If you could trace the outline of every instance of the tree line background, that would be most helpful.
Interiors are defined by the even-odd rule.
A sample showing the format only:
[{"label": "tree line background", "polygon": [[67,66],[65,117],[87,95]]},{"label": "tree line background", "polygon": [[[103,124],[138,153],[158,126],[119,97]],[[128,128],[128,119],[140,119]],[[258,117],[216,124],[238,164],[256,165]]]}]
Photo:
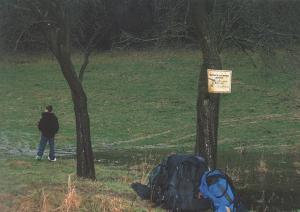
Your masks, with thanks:
[{"label": "tree line background", "polygon": [[[64,1],[69,5],[72,18],[72,36],[77,39],[72,39],[72,48],[79,49],[90,41],[90,36],[95,36],[94,48],[98,50],[109,50],[115,48],[125,49],[130,48],[161,47],[177,47],[188,46],[197,47],[199,43],[190,17],[190,2],[186,0],[93,0],[79,1]],[[221,44],[222,48],[235,46],[241,49],[248,49],[254,42],[260,46],[285,47],[292,42],[297,42],[300,34],[299,22],[300,18],[300,1],[294,0],[283,1],[279,0],[235,0],[231,1],[220,0],[216,1],[209,1],[208,5],[218,3],[214,8],[214,16],[218,16],[224,21],[215,23],[218,33],[224,38]],[[26,15],[27,7],[22,7],[22,1],[12,0],[1,0],[0,11],[0,48],[2,52],[13,51],[42,51],[48,48],[40,29],[44,25],[31,19],[32,16]],[[100,32],[95,35],[96,29]]]}]

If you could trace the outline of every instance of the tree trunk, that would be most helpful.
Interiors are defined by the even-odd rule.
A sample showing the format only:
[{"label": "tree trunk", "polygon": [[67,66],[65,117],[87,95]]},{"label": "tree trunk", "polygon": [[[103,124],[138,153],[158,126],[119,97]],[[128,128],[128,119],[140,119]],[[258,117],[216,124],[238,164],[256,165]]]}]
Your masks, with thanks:
[{"label": "tree trunk", "polygon": [[58,60],[61,67],[62,72],[71,90],[72,98],[74,106],[75,117],[76,121],[77,145],[77,176],[90,179],[95,180],[95,173],[93,152],[92,150],[90,132],[90,123],[87,105],[87,98],[81,83],[77,76],[71,61],[70,57],[59,57]]},{"label": "tree trunk", "polygon": [[195,154],[204,156],[206,159],[210,168],[215,168],[217,161],[217,151],[219,107],[220,95],[218,94],[208,94],[207,69],[221,69],[221,61],[214,35],[209,28],[209,10],[211,10],[211,6],[207,0],[192,0],[191,5],[192,15],[196,30],[198,34],[202,52],[203,62],[200,73],[198,83],[197,113],[197,132],[195,150]]},{"label": "tree trunk", "polygon": [[88,111],[87,106],[87,99],[85,94],[82,89],[83,96],[76,96],[72,90],[72,97],[74,105],[74,109],[76,121],[77,143],[77,176],[91,179],[95,180],[95,175],[94,162],[93,153],[91,145],[90,130],[90,123]]},{"label": "tree trunk", "polygon": [[216,167],[217,159],[217,152],[218,130],[218,126],[219,106],[220,94],[209,94],[207,91],[207,68],[216,68],[221,67],[216,65],[209,65],[205,63],[201,67],[200,76],[198,82],[198,87],[197,110],[197,125],[196,123],[197,131],[195,152],[197,155],[201,155],[205,157],[208,163],[209,167],[213,169]]}]

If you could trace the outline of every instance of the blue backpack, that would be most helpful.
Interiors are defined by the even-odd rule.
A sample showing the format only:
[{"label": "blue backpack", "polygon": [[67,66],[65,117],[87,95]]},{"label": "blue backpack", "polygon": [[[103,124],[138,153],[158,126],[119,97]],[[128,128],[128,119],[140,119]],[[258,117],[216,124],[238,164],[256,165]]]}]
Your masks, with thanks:
[{"label": "blue backpack", "polygon": [[212,203],[214,207],[214,211],[217,212],[224,212],[231,211],[229,212],[247,211],[247,210],[243,208],[239,202],[233,186],[229,177],[221,171],[217,169],[210,171],[206,171],[201,178],[199,189],[199,190],[204,198],[209,198]]}]

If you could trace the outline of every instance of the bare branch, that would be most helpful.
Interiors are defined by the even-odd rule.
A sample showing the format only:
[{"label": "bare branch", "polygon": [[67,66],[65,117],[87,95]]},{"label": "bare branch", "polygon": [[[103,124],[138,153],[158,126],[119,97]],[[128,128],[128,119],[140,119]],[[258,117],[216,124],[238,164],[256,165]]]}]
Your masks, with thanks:
[{"label": "bare branch", "polygon": [[78,77],[81,83],[82,83],[84,75],[84,73],[89,62],[89,57],[91,53],[91,51],[88,51],[84,53],[84,60],[79,72],[79,76]]},{"label": "bare branch", "polygon": [[26,29],[21,32],[17,39],[15,45],[14,50],[15,52],[18,48],[20,42],[24,35],[28,32],[30,32],[30,30],[33,26],[41,24],[46,24],[47,27],[50,27],[52,23],[53,24],[56,24],[53,21],[49,20],[42,20],[44,21],[39,21],[31,23]]},{"label": "bare branch", "polygon": [[14,50],[15,52],[17,50],[19,45],[20,41],[24,35],[27,31],[28,30],[25,30],[21,32],[17,40],[16,41],[15,47]]}]

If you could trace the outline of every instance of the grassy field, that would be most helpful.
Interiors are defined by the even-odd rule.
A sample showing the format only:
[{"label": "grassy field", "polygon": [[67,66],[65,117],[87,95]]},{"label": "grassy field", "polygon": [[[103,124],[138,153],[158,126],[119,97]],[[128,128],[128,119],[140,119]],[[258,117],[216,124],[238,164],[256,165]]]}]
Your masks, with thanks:
[{"label": "grassy field", "polygon": [[[84,82],[89,101],[93,145],[97,148],[109,146],[124,148],[141,147],[146,148],[160,146],[192,149],[195,138],[195,108],[197,88],[197,80],[200,63],[200,53],[196,51],[164,51],[162,52],[114,52],[93,56],[87,71]],[[299,111],[300,103],[298,91],[300,87],[299,74],[294,67],[279,56],[276,57],[270,67],[262,67],[260,55],[253,55],[258,64],[258,68],[253,67],[249,58],[238,53],[228,53],[223,56],[224,69],[233,69],[233,92],[222,96],[220,119],[220,148],[234,148],[242,146],[251,150],[263,148],[273,151],[274,147],[294,149],[300,135],[299,120],[300,116]],[[2,108],[0,112],[1,143],[8,148],[18,148],[20,152],[35,148],[39,138],[36,125],[45,104],[52,104],[61,124],[61,129],[57,139],[57,145],[61,148],[74,147],[74,118],[71,99],[69,90],[59,70],[55,60],[45,56],[20,57],[11,57],[1,62],[0,83],[1,104]],[[75,57],[76,63],[80,61]]]},{"label": "grassy field", "polygon": [[[160,158],[160,154],[153,154],[162,151],[162,155],[172,152],[192,152],[195,139],[195,108],[197,92],[197,80],[201,63],[200,51],[188,50],[165,50],[145,52],[134,51],[126,52],[115,52],[93,55],[85,75],[84,84],[88,98],[93,144],[97,161],[96,167],[98,181],[94,183],[71,179],[77,190],[75,197],[80,204],[80,211],[98,211],[103,209],[99,201],[108,207],[125,208],[129,211],[137,210],[146,211],[152,205],[139,201],[128,186],[131,182],[144,179],[145,175]],[[26,208],[30,211],[41,210],[45,207],[60,210],[67,193],[72,194],[68,188],[68,176],[74,174],[75,169],[74,160],[61,157],[56,164],[32,161],[39,138],[36,124],[45,105],[52,104],[60,122],[61,128],[56,140],[58,154],[74,150],[75,146],[74,117],[69,88],[63,78],[55,61],[51,56],[43,55],[21,56],[23,55],[1,57],[0,66],[0,120],[0,182],[0,209],[17,211]],[[299,58],[294,58],[280,51],[270,57],[260,54],[251,54],[252,60],[239,52],[232,51],[222,55],[223,68],[233,70],[233,78],[232,93],[222,95],[221,103],[219,143],[221,167],[229,167],[234,161],[227,156],[229,152],[239,158],[241,150],[248,153],[251,161],[250,170],[264,170],[267,166],[269,171],[285,173],[285,167],[295,170],[290,176],[299,177],[300,169],[300,159],[298,154],[300,150],[300,92],[300,74],[297,69]],[[276,158],[290,165],[277,167],[275,162],[266,156],[276,154]],[[240,158],[238,167],[232,165],[232,170],[240,170],[246,158]],[[80,57],[74,56],[76,67],[80,65]],[[129,164],[126,162],[134,159],[133,155],[141,159]],[[241,181],[239,185],[243,186],[246,181]],[[117,154],[116,160],[109,160]],[[116,202],[108,202],[113,197]],[[120,162],[122,157],[127,159]],[[256,67],[251,63],[255,61]]]}]

